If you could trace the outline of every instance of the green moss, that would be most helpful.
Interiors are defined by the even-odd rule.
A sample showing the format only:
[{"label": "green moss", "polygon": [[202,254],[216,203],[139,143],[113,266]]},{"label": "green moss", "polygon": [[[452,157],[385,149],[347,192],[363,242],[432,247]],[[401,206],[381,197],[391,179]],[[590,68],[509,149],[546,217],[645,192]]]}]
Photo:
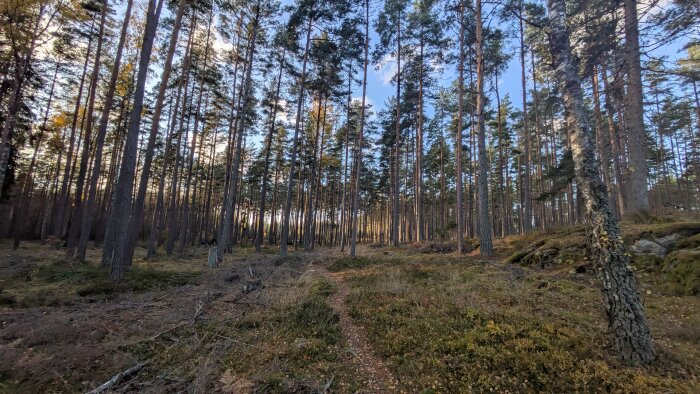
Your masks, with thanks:
[{"label": "green moss", "polygon": [[332,272],[337,272],[345,270],[365,268],[365,267],[378,264],[380,262],[377,260],[364,257],[351,257],[343,257],[336,260],[328,266],[328,270]]},{"label": "green moss", "polygon": [[667,285],[672,292],[681,295],[695,295],[700,293],[700,249],[692,250],[680,250],[672,252],[666,259],[663,264],[662,272]]},{"label": "green moss", "polygon": [[177,286],[181,286],[196,281],[201,274],[196,272],[160,270],[149,268],[144,268],[134,267],[127,273],[122,281],[118,282],[112,282],[107,279],[105,274],[88,284],[79,288],[76,293],[81,296],[98,296],[130,291],[138,292],[162,289]]},{"label": "green moss", "polygon": [[[200,278],[202,272],[186,271],[175,271],[142,267],[135,264],[122,281],[118,282],[110,282],[106,271],[99,266],[88,263],[77,264],[58,261],[53,263],[36,265],[28,272],[26,281],[20,282],[12,281],[13,286],[4,295],[5,300],[0,302],[6,306],[25,308],[30,307],[67,305],[80,301],[84,297],[107,299],[123,292],[141,292],[167,288],[195,282]],[[17,283],[27,283],[17,287]]]},{"label": "green moss", "polygon": [[[251,382],[256,392],[282,393],[295,392],[320,392],[325,384],[333,378],[334,391],[343,392],[356,392],[360,387],[354,380],[353,373],[340,360],[345,352],[341,344],[341,330],[338,314],[327,304],[327,297],[335,291],[335,286],[324,280],[315,281],[305,295],[291,305],[278,305],[264,311],[247,316],[236,324],[208,329],[211,331],[225,331],[227,335],[237,340],[227,357],[223,360],[224,368],[233,371],[236,376]],[[344,388],[339,390],[341,382]]]},{"label": "green moss", "polygon": [[340,333],[339,318],[337,314],[324,300],[318,297],[313,297],[301,303],[295,311],[292,316],[294,324],[294,331],[297,335],[302,336],[310,335],[315,338],[322,339],[326,344],[331,345],[336,343],[340,337]]},{"label": "green moss", "polygon": [[700,248],[700,233],[694,235],[677,241],[672,245],[672,249],[676,250],[681,249],[691,249]]},{"label": "green moss", "polygon": [[688,387],[666,375],[639,369],[618,367],[614,359],[609,359],[605,330],[596,325],[597,313],[582,308],[582,296],[588,296],[587,285],[571,280],[558,279],[549,283],[545,290],[536,289],[539,279],[525,285],[531,290],[497,285],[501,274],[486,270],[474,272],[459,265],[441,267],[440,273],[407,264],[400,268],[403,292],[394,292],[386,285],[396,278],[396,273],[379,273],[352,279],[354,290],[348,300],[351,316],[364,327],[372,344],[385,359],[406,392],[638,392],[682,391]]},{"label": "green moss", "polygon": [[310,289],[310,294],[320,296],[327,297],[333,294],[337,291],[337,286],[326,279],[325,278],[321,278],[312,285]]}]

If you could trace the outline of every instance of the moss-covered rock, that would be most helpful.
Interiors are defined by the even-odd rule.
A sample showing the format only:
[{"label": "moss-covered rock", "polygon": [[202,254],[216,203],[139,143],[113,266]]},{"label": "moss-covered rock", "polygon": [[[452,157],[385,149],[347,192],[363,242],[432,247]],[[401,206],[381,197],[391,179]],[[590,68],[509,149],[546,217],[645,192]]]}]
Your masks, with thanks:
[{"label": "moss-covered rock", "polygon": [[664,277],[670,290],[675,293],[681,295],[695,295],[700,294],[700,248],[690,250],[684,249],[672,252],[664,261],[662,271]]}]

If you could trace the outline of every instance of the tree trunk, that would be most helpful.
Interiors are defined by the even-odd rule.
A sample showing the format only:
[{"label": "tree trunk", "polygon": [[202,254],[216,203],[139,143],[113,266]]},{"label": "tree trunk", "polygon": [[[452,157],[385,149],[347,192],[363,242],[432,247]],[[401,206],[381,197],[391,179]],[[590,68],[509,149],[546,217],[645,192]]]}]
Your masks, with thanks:
[{"label": "tree trunk", "polygon": [[459,42],[458,81],[458,104],[457,123],[455,128],[456,136],[455,150],[456,154],[456,203],[455,201],[457,216],[457,248],[458,254],[462,254],[464,250],[464,234],[465,230],[463,196],[463,192],[462,145],[463,124],[464,102],[464,82],[465,30],[465,7],[464,0],[460,0],[459,7]]},{"label": "tree trunk", "polygon": [[394,172],[393,187],[394,185],[393,195],[394,199],[393,203],[392,220],[392,242],[393,246],[398,246],[399,242],[399,205],[400,201],[399,194],[400,183],[399,176],[400,161],[401,117],[401,11],[399,11],[397,21],[397,72],[396,77],[397,81],[396,100],[396,116],[395,133]]},{"label": "tree trunk", "polygon": [[222,207],[222,212],[221,219],[224,221],[219,235],[217,253],[217,260],[222,263],[224,254],[228,245],[234,213],[233,211],[237,198],[240,193],[236,193],[238,185],[239,173],[243,135],[245,134],[245,118],[248,106],[251,100],[252,73],[255,49],[257,36],[260,23],[260,7],[258,3],[255,7],[255,14],[252,22],[252,32],[250,33],[246,72],[243,82],[244,86],[241,106],[238,115],[240,123],[237,133],[236,147],[232,164],[231,177],[229,193],[229,203]]},{"label": "tree trunk", "polygon": [[[521,219],[521,231],[528,232],[532,227],[532,205],[530,173],[530,139],[528,123],[527,100],[527,96],[526,75],[524,34],[523,20],[519,17],[520,49],[521,77],[521,82],[523,105],[523,150],[522,154],[524,167],[523,174],[521,196],[522,211],[523,215]],[[523,1],[520,0],[519,5],[521,14],[523,11]]]},{"label": "tree trunk", "polygon": [[130,266],[136,242],[140,233],[143,217],[144,203],[150,177],[150,172],[155,146],[156,138],[159,130],[165,96],[168,87],[168,83],[172,68],[172,63],[183,16],[187,0],[180,0],[178,6],[170,38],[169,46],[164,65],[157,97],[156,99],[144,160],[139,186],[129,222],[129,229],[126,235],[126,239],[121,242],[126,246],[115,252],[119,259],[123,259],[126,265]]},{"label": "tree trunk", "polygon": [[625,58],[628,76],[628,82],[626,96],[626,106],[625,110],[628,151],[629,151],[628,175],[626,181],[625,190],[627,194],[624,210],[625,215],[645,214],[649,208],[647,185],[648,170],[646,159],[647,155],[645,126],[644,128],[643,96],[640,59],[639,36],[637,16],[637,0],[624,0],[625,26]]},{"label": "tree trunk", "polygon": [[[268,177],[271,151],[273,136],[276,125],[276,118],[281,86],[281,82],[283,73],[286,51],[285,49],[280,60],[280,66],[277,83],[270,124],[266,141],[265,152],[265,158],[263,175],[261,184],[260,203],[258,219],[258,224],[255,239],[255,248],[257,252],[261,251],[262,242],[264,230],[264,222]],[[271,216],[271,222],[275,219]]]},{"label": "tree trunk", "polygon": [[289,231],[291,205],[296,163],[296,157],[298,146],[299,134],[299,130],[301,126],[301,119],[304,100],[305,86],[307,65],[313,20],[310,12],[308,18],[308,22],[305,47],[302,64],[302,69],[300,77],[300,88],[298,100],[294,132],[292,143],[289,174],[286,197],[282,218],[283,219],[280,247],[280,256],[286,256]]},{"label": "tree trunk", "polygon": [[485,142],[484,93],[484,69],[483,60],[484,37],[483,33],[481,0],[475,0],[476,34],[476,42],[475,46],[476,60],[477,85],[476,108],[478,140],[478,164],[479,168],[478,185],[479,227],[480,249],[480,254],[487,256],[493,255],[493,248],[491,236],[491,228],[489,211],[488,182],[487,176],[488,172],[488,160]]},{"label": "tree trunk", "polygon": [[91,79],[88,92],[89,102],[87,108],[87,119],[85,127],[85,134],[74,200],[73,213],[69,231],[66,253],[66,258],[71,260],[74,256],[75,249],[79,241],[80,233],[82,229],[82,218],[85,214],[83,204],[84,184],[87,173],[90,156],[90,149],[94,119],[94,107],[96,96],[100,65],[102,47],[104,39],[104,31],[108,5],[106,0],[102,0],[102,12],[97,40],[97,44]]},{"label": "tree trunk", "polygon": [[612,335],[613,347],[624,362],[631,365],[651,363],[656,357],[641,301],[636,289],[636,283],[633,271],[629,268],[629,257],[626,253],[616,220],[610,212],[606,189],[600,178],[594,152],[594,136],[589,126],[583,101],[583,94],[577,69],[569,43],[569,33],[566,25],[564,0],[548,0],[550,27],[549,40],[557,79],[563,96],[566,113],[565,121],[570,137],[578,186],[584,199],[591,247],[600,269],[603,291],[606,300],[609,328]]},{"label": "tree trunk", "polygon": [[359,203],[360,183],[362,164],[362,154],[363,136],[365,124],[365,111],[366,101],[367,79],[369,44],[369,0],[365,0],[365,33],[364,52],[362,94],[362,100],[360,114],[360,126],[357,139],[357,151],[355,160],[356,164],[356,169],[355,188],[353,197],[352,226],[352,230],[350,250],[350,255],[354,257],[356,254],[357,232],[357,215]]},{"label": "tree trunk", "polygon": [[[143,103],[149,63],[163,1],[149,0],[143,42],[140,51],[138,73],[135,88],[134,98],[128,125],[122,162],[120,167],[119,176],[115,188],[103,251],[102,261],[104,266],[111,266],[110,279],[114,281],[121,280],[129,267],[124,259],[114,259],[116,250],[124,247],[123,242],[126,238],[129,227],[128,218],[130,213],[137,154],[138,137],[143,108]],[[118,244],[117,240],[122,240],[122,244]]]},{"label": "tree trunk", "polygon": [[117,80],[118,80],[122,56],[131,15],[133,0],[128,0],[126,8],[113,68],[100,120],[98,132],[96,138],[94,159],[87,198],[84,204],[81,223],[80,237],[77,248],[75,259],[78,261],[84,261],[91,228],[91,222],[94,212],[93,208],[96,196],[101,169],[103,149],[111,110],[113,103]]}]

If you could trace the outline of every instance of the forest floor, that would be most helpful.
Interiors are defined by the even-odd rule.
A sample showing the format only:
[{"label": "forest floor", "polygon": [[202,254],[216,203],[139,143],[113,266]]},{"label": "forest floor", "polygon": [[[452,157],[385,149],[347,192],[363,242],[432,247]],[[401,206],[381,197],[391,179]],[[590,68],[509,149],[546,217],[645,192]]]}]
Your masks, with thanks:
[{"label": "forest floor", "polygon": [[[336,249],[320,248],[311,253],[293,253],[282,259],[271,248],[255,254],[252,247],[237,247],[220,268],[206,267],[206,249],[197,249],[183,258],[161,256],[145,262],[141,249],[127,278],[118,285],[110,284],[98,265],[99,249],[90,250],[86,264],[65,263],[62,251],[27,241],[15,252],[8,241],[0,245],[0,392],[87,392],[134,366],[132,372],[109,389],[113,392],[305,392],[580,392],[700,392],[700,297],[693,291],[687,292],[664,267],[663,257],[636,259],[634,265],[660,360],[648,368],[621,367],[610,351],[606,334],[606,322],[598,281],[581,248],[585,238],[578,227],[497,240],[495,257],[484,259],[474,252],[459,257],[449,244],[414,244],[397,248],[363,244],[356,258],[345,257]],[[655,226],[626,226],[626,239],[683,233],[668,258],[700,245],[691,244],[700,232],[700,223],[674,223]]]}]

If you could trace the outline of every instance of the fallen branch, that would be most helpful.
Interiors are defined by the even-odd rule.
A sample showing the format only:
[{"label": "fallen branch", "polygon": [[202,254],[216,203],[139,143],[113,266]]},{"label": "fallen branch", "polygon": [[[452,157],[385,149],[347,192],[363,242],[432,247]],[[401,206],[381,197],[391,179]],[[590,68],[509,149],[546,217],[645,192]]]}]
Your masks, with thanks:
[{"label": "fallen branch", "polygon": [[220,292],[216,292],[212,293],[208,293],[203,301],[197,301],[195,304],[195,311],[194,315],[191,320],[180,323],[173,327],[167,329],[158,333],[151,337],[137,342],[137,343],[154,340],[158,338],[162,335],[178,329],[184,326],[193,324],[201,315],[204,311],[206,305],[212,301],[220,297],[223,294]]},{"label": "fallen branch", "polygon": [[113,377],[103,384],[89,392],[86,394],[94,394],[101,393],[109,389],[123,379],[138,372],[140,370],[146,365],[148,364],[148,361],[142,363],[138,363],[124,371],[121,372],[113,376]]}]

